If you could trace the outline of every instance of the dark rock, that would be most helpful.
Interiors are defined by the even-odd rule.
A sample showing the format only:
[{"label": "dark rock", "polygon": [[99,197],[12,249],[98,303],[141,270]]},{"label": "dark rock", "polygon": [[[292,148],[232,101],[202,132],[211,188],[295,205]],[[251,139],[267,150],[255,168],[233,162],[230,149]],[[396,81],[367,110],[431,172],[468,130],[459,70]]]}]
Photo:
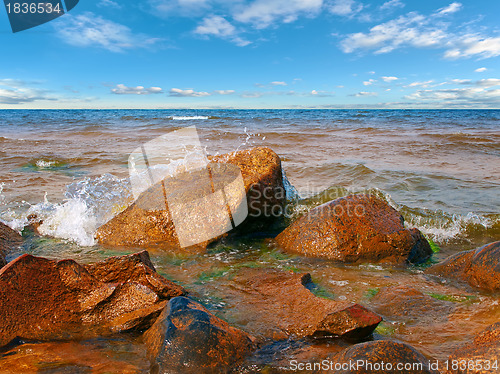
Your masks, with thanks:
[{"label": "dark rock", "polygon": [[357,263],[366,261],[398,264],[423,262],[432,255],[432,251],[427,241],[417,229],[405,229],[403,217],[393,208],[384,201],[374,196],[360,194],[347,196],[316,207],[295,221],[286,229],[275,238],[278,244],[287,251],[313,257],[322,257],[346,263]]},{"label": "dark rock", "polygon": [[379,291],[371,300],[372,307],[378,313],[384,316],[394,318],[399,318],[403,317],[407,323],[414,322],[421,322],[424,320],[429,320],[429,322],[435,322],[436,319],[446,316],[454,310],[454,302],[438,300],[428,295],[426,295],[414,288],[403,285],[398,286],[383,287]]},{"label": "dark rock", "polygon": [[[458,349],[449,357],[450,367],[455,360],[459,368],[449,370],[450,373],[457,374],[500,373],[500,322],[490,326],[474,338],[474,341],[463,346]],[[483,366],[479,368],[478,362]]]},{"label": "dark rock", "polygon": [[234,277],[232,288],[240,293],[245,293],[245,298],[237,304],[239,309],[245,311],[245,316],[252,315],[252,319],[271,326],[272,337],[276,339],[282,339],[293,335],[298,337],[330,335],[339,336],[349,339],[358,340],[368,337],[381,321],[381,317],[360,305],[352,302],[344,301],[336,301],[315,296],[307,287],[313,287],[310,274],[296,274],[267,269],[243,269]]},{"label": "dark rock", "polygon": [[18,246],[22,244],[22,239],[21,235],[16,232],[6,225],[0,222],[0,268],[6,264],[6,256],[11,252],[13,248]]},{"label": "dark rock", "polygon": [[[142,193],[134,203],[98,229],[96,236],[101,244],[113,246],[160,246],[170,249],[180,249],[180,243],[169,210],[164,201],[158,199],[164,199],[163,191],[175,191],[167,197],[169,201],[196,202],[200,197],[200,191],[211,192],[206,190],[206,178],[200,176],[195,173],[185,173],[164,180]],[[224,169],[231,165],[236,166],[241,170],[250,216],[266,215],[276,206],[282,207],[286,198],[283,185],[280,159],[273,151],[267,148],[254,148],[211,157],[208,168],[212,176],[225,175]],[[220,228],[224,226],[226,211],[221,211],[221,216],[213,217],[210,223],[206,223],[206,214],[199,218],[187,216],[188,221],[183,229],[191,230],[190,235],[196,236],[200,230],[197,225],[215,225]],[[209,242],[215,239],[209,239],[185,249],[191,252],[199,252],[204,250]],[[219,181],[227,187],[225,183],[214,176],[212,180],[216,185]],[[226,196],[231,195],[231,190],[225,190]],[[203,207],[198,205],[197,210],[203,211]],[[213,208],[209,213],[214,214]]]},{"label": "dark rock", "polygon": [[167,306],[150,329],[144,335],[144,342],[146,343],[151,360],[151,373],[227,373],[235,366],[239,364],[254,347],[253,338],[246,333],[231,326],[211,313],[201,305],[185,297],[177,297],[170,300]]},{"label": "dark rock", "polygon": [[[416,374],[439,374],[439,372],[429,369],[429,360],[409,345],[392,341],[379,340],[358,344],[346,349],[332,358],[332,362],[338,365],[343,365],[346,367],[333,371],[338,374],[373,374],[378,373],[405,374],[409,373]],[[407,367],[398,368],[397,364],[408,365]],[[360,366],[349,366],[360,363]]]},{"label": "dark rock", "polygon": [[[176,294],[183,290],[175,284],[171,294],[163,287],[159,293],[145,285],[140,272],[122,275],[125,282],[104,283],[92,275],[82,266],[72,260],[55,261],[25,254],[6,265],[0,271],[0,347],[17,338],[32,340],[54,340],[89,337],[134,329],[148,328],[166,304],[165,295]],[[138,254],[124,257],[129,261],[139,258],[150,259],[146,254]],[[96,265],[102,278],[108,279],[102,266]],[[152,274],[151,278],[161,284],[159,279]],[[109,279],[118,280],[112,274]],[[138,274],[138,282],[133,278]],[[167,285],[168,281],[164,280],[163,284]],[[141,267],[136,264],[136,270]]]},{"label": "dark rock", "polygon": [[500,240],[476,249],[462,252],[449,257],[442,262],[433,266],[426,270],[426,274],[432,274],[467,282],[471,286],[490,291],[500,291]]}]

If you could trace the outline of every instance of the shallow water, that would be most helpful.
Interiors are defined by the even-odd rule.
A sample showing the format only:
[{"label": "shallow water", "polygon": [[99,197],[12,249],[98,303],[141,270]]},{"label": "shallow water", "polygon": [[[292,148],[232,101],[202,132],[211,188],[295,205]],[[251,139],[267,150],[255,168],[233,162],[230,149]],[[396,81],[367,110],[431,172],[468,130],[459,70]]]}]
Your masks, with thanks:
[{"label": "shallow water", "polygon": [[[229,110],[190,110],[28,111],[0,111],[0,219],[19,230],[26,224],[27,214],[34,213],[45,219],[44,232],[57,238],[30,238],[21,251],[52,258],[71,258],[84,263],[123,253],[100,247],[92,240],[95,229],[127,206],[131,199],[127,165],[128,155],[137,147],[155,137],[183,126],[196,125],[201,139],[209,154],[218,154],[254,146],[269,146],[281,156],[286,175],[301,196],[297,212],[352,192],[375,192],[401,211],[408,226],[417,227],[442,248],[433,261],[438,261],[455,252],[473,248],[500,238],[500,110],[457,111],[265,110],[251,111]],[[249,316],[239,305],[245,295],[231,293],[232,277],[244,268],[271,268],[311,273],[319,295],[358,302],[371,308],[372,297],[381,287],[404,284],[444,302],[453,303],[453,311],[448,316],[433,312],[419,320],[387,315],[375,333],[407,342],[431,357],[443,360],[457,347],[487,326],[499,320],[500,310],[496,296],[446,283],[423,275],[421,266],[402,269],[366,264],[342,267],[328,260],[307,259],[282,253],[265,239],[247,238],[238,242],[230,241],[217,244],[205,255],[178,255],[152,250],[151,257],[160,273],[182,284],[199,300],[218,315],[255,336],[264,344],[269,343],[272,326]],[[0,361],[0,368],[22,363],[47,361],[46,372],[54,365],[59,371],[72,365],[93,366],[95,372],[104,372],[119,361],[125,370],[147,371],[144,349],[138,337],[121,338],[82,342],[58,343],[50,348],[62,356],[80,346],[85,355],[61,362],[45,353],[45,345],[19,346]],[[315,342],[301,342],[302,346],[312,344],[318,354],[340,350],[346,343],[330,340]],[[266,357],[263,353],[254,361],[261,365]]]}]

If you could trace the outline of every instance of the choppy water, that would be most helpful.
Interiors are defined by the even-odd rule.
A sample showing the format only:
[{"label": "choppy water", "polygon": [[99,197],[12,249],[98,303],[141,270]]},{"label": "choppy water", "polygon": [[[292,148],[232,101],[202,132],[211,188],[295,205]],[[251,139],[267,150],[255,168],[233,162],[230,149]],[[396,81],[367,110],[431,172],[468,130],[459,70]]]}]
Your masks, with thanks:
[{"label": "choppy water", "polygon": [[[35,239],[24,251],[53,258],[73,258],[83,262],[94,261],[114,253],[95,245],[93,237],[96,228],[125,207],[131,200],[127,163],[128,155],[143,143],[180,127],[195,125],[209,154],[218,154],[256,146],[269,146],[281,156],[286,175],[301,197],[300,205],[306,208],[352,192],[365,191],[376,192],[401,211],[409,226],[416,226],[443,248],[437,259],[454,252],[475,247],[500,238],[500,110],[157,110],[2,110],[0,114],[0,219],[19,230],[25,225],[28,214],[35,213],[45,220],[41,231],[57,239]],[[204,256],[186,259],[155,252],[153,257],[162,272],[183,283],[227,319],[244,328],[238,317],[238,307],[231,306],[231,313],[224,311],[223,290],[228,281],[225,276],[243,263],[256,262],[260,265],[312,272],[316,280],[338,296],[356,301],[369,289],[395,283],[406,283],[432,291],[432,284],[414,271],[393,272],[385,269],[350,267],[340,269],[327,261],[313,261],[282,255],[259,241],[220,247]],[[488,315],[491,300],[478,293],[478,303],[464,307],[462,313],[482,315],[483,320],[464,332],[462,324],[447,324],[440,336],[430,339],[425,328],[412,327],[411,338],[406,340],[434,356],[445,357],[456,343],[468,338],[491,320],[498,319],[498,307]],[[406,335],[395,333],[397,338],[404,340]],[[362,278],[362,285],[352,286]]]}]

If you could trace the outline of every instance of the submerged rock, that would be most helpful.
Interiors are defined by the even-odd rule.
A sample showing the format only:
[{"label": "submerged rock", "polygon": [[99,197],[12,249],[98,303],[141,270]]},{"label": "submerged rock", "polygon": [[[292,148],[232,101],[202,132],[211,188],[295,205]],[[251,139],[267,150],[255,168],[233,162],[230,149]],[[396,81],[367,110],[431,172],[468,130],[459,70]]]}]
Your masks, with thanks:
[{"label": "submerged rock", "polygon": [[10,253],[14,247],[21,245],[23,240],[21,235],[16,232],[6,225],[0,221],[0,268],[7,264],[6,257]]},{"label": "submerged rock", "polygon": [[[160,245],[164,248],[177,249],[181,247],[169,208],[164,200],[172,201],[172,199],[189,205],[193,209],[192,201],[195,205],[200,197],[200,190],[209,195],[211,191],[205,191],[207,187],[206,178],[197,174],[186,173],[178,175],[174,178],[169,178],[143,192],[133,204],[98,229],[96,236],[101,244],[113,246],[145,246]],[[250,217],[268,216],[277,211],[281,214],[281,210],[274,207],[282,208],[286,198],[282,177],[281,162],[279,156],[268,148],[259,147],[211,157],[209,167],[212,182],[220,182],[227,188],[224,192],[230,199],[233,193],[237,195],[237,185],[229,185],[225,182],[217,179],[215,171],[220,175],[227,175],[224,171],[224,165],[233,165],[238,167],[243,179],[243,185],[246,195],[248,212]],[[222,233],[226,232],[227,225],[231,226],[231,222],[227,222],[227,209],[222,209],[219,215],[215,215],[215,209],[208,208],[211,214],[197,214],[204,211],[204,207],[197,205],[195,209],[197,213],[193,216],[186,215],[186,223],[181,229],[196,237],[199,227],[216,227]],[[199,251],[204,250],[211,239],[190,247],[188,251]],[[174,191],[166,197],[164,191]],[[211,222],[206,222],[209,215]],[[226,172],[233,173],[234,169]]]},{"label": "submerged rock", "polygon": [[351,195],[335,200],[312,209],[305,215],[296,220],[286,229],[275,238],[278,244],[287,251],[313,257],[322,257],[346,263],[357,263],[365,261],[399,264],[423,262],[432,255],[432,250],[429,244],[418,229],[404,229],[404,220],[400,213],[390,206],[384,201],[374,196],[360,194]]},{"label": "submerged rock", "polygon": [[433,266],[426,270],[426,274],[432,274],[467,282],[471,286],[490,291],[500,291],[500,240],[475,249],[458,253],[449,257],[442,262]]},{"label": "submerged rock", "polygon": [[451,368],[450,373],[457,374],[471,374],[496,373],[500,372],[500,323],[495,323],[474,338],[474,341],[463,346],[458,349],[449,357],[450,367],[454,363],[458,364],[456,368]]},{"label": "submerged rock", "polygon": [[293,335],[297,337],[331,335],[353,340],[359,340],[369,336],[381,321],[381,317],[362,306],[353,302],[343,301],[336,301],[315,296],[307,287],[314,287],[309,274],[297,274],[267,269],[243,269],[234,277],[232,289],[246,295],[238,304],[238,309],[246,311],[244,317],[248,324],[249,315],[260,324],[265,324],[271,326],[270,331],[274,339],[282,339]]},{"label": "submerged rock", "polygon": [[[0,347],[17,338],[32,340],[54,340],[89,337],[150,326],[161,311],[166,302],[165,295],[184,294],[184,290],[172,282],[172,291],[157,293],[146,285],[140,274],[128,271],[125,266],[123,278],[128,280],[123,282],[104,283],[95,277],[81,265],[72,260],[56,261],[25,254],[11,262],[0,270]],[[140,267],[136,258],[141,258],[150,263],[149,258],[145,253],[124,257],[123,262],[131,261]],[[101,278],[107,279],[104,268],[99,265]],[[149,278],[159,281],[155,275]],[[164,280],[163,284],[167,285],[170,281]],[[117,280],[112,274],[109,278]]]},{"label": "submerged rock", "polygon": [[150,329],[144,335],[144,341],[148,349],[151,360],[151,373],[226,373],[241,362],[254,348],[254,339],[246,333],[231,326],[227,323],[212,314],[200,304],[185,297],[175,297],[169,301],[167,306]]},{"label": "submerged rock", "polygon": [[433,324],[438,317],[444,317],[451,313],[455,307],[452,301],[448,301],[438,300],[428,295],[426,295],[414,288],[403,285],[381,288],[377,294],[371,299],[371,303],[375,311],[381,315],[393,318],[404,318],[406,323],[428,321]]},{"label": "submerged rock", "polygon": [[[438,374],[440,373],[430,368],[428,359],[412,347],[406,344],[392,341],[379,340],[358,344],[346,349],[332,358],[331,362],[337,365],[344,365],[339,370],[331,371],[340,374],[366,374],[385,373],[404,374],[408,373],[419,374]],[[397,365],[404,365],[399,367]]]}]

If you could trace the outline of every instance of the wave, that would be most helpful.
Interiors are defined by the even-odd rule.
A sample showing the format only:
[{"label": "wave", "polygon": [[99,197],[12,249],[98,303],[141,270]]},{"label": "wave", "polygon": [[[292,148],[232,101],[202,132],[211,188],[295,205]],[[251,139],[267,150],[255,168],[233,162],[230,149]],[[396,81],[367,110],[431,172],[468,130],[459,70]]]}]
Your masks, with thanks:
[{"label": "wave", "polygon": [[203,120],[210,119],[210,116],[170,116],[169,118],[173,120],[178,120],[182,121],[187,120]]}]

